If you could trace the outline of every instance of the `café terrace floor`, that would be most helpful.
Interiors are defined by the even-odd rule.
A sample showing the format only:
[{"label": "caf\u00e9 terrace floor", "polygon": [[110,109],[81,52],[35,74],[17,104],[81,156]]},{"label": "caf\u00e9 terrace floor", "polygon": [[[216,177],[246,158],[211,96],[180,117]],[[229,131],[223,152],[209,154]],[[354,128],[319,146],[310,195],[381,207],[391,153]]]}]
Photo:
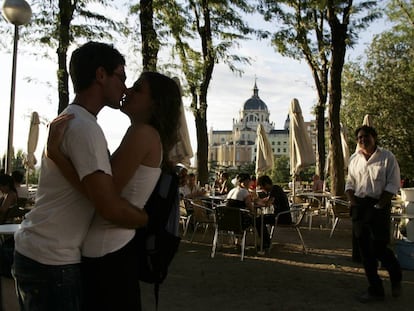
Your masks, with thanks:
[{"label": "caf\u00e9 terrace floor", "polygon": [[[411,310],[414,302],[414,271],[403,270],[403,295],[397,299],[391,297],[389,281],[385,270],[380,272],[383,277],[386,294],[386,301],[367,304],[361,304],[355,300],[355,296],[368,287],[361,265],[351,260],[351,225],[348,219],[341,220],[332,237],[329,239],[330,228],[324,228],[325,222],[316,217],[313,221],[312,231],[304,226],[301,231],[308,250],[308,254],[303,254],[297,234],[291,229],[281,228],[270,252],[264,256],[257,254],[252,233],[248,234],[245,258],[241,263],[237,247],[222,245],[214,259],[210,257],[213,232],[209,230],[203,240],[203,231],[196,234],[193,243],[188,242],[190,235],[182,241],[179,250],[170,267],[169,275],[160,288],[159,311],[205,310],[224,311],[257,311],[345,310],[349,311],[364,310]],[[12,279],[3,279],[4,311],[18,311],[15,299]],[[141,288],[142,294],[143,310],[155,310],[153,291],[152,285],[142,284]]]}]

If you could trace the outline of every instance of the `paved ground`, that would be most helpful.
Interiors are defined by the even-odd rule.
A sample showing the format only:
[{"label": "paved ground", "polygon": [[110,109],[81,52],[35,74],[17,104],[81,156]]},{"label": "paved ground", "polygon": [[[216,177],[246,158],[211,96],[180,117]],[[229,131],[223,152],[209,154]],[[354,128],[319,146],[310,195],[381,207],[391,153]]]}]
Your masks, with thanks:
[{"label": "paved ground", "polygon": [[[245,261],[241,262],[236,248],[232,246],[223,246],[214,259],[210,258],[212,232],[208,232],[203,241],[201,233],[196,235],[194,243],[183,240],[178,253],[172,264],[168,278],[161,287],[159,311],[205,310],[224,311],[253,311],[279,311],[344,310],[348,311],[367,310],[400,310],[412,310],[414,290],[414,271],[404,271],[403,296],[396,300],[390,296],[389,282],[385,271],[380,271],[383,277],[387,296],[385,302],[363,305],[355,301],[354,296],[366,288],[366,281],[360,265],[351,261],[350,224],[346,221],[341,221],[333,237],[329,240],[329,229],[317,229],[317,220],[314,220],[315,227],[310,231],[306,228],[301,229],[309,251],[306,255],[301,252],[301,247],[296,232],[282,228],[270,253],[266,256],[258,256],[253,246],[254,240],[251,234],[248,238],[249,247],[246,251]],[[5,305],[4,311],[17,311],[12,280],[3,280]],[[143,283],[142,292],[144,311],[155,310],[152,287]]]}]

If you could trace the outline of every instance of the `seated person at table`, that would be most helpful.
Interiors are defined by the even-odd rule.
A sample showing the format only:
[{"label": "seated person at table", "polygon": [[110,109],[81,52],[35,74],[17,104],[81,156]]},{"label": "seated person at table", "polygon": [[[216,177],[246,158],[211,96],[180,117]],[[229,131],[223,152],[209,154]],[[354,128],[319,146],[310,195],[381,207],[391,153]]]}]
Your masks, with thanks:
[{"label": "seated person at table", "polygon": [[23,185],[24,175],[23,173],[18,170],[16,170],[12,172],[11,177],[13,178],[16,190],[19,198],[23,198],[28,199],[29,195],[28,189],[27,186]]},{"label": "seated person at table", "polygon": [[182,192],[184,196],[184,198],[194,198],[199,197],[205,195],[205,190],[201,189],[199,185],[197,184],[196,177],[194,173],[189,173],[187,176],[187,182],[182,188]]},{"label": "seated person at table", "polygon": [[219,191],[219,194],[222,195],[228,194],[234,187],[234,186],[229,176],[229,173],[225,172],[223,172],[221,176],[221,187]]},{"label": "seated person at table", "polygon": [[[238,175],[238,182],[236,187],[231,190],[227,195],[226,202],[226,206],[247,209],[254,213],[253,207],[253,203],[248,189],[250,182],[250,178],[249,174],[242,173]],[[252,225],[253,223],[252,219],[251,214],[246,212],[247,213],[242,213],[242,227],[246,228]]]},{"label": "seated person at table", "polygon": [[[285,193],[281,187],[277,185],[273,185],[272,181],[268,175],[262,175],[257,180],[257,185],[260,189],[268,195],[262,199],[258,199],[257,204],[265,206],[273,205],[274,209],[274,214],[268,214],[264,215],[264,224],[275,225],[275,217],[278,213],[290,210],[289,202],[287,197]],[[292,222],[291,213],[281,214],[278,218],[278,224],[291,224]],[[270,238],[269,234],[267,230],[263,230],[263,247],[267,249],[270,245]],[[260,228],[260,225],[256,226]]]},{"label": "seated person at table", "polygon": [[313,177],[313,181],[312,190],[314,192],[321,192],[323,191],[323,187],[324,183],[320,178],[319,175],[315,174]]},{"label": "seated person at table", "polygon": [[12,177],[6,174],[2,174],[4,175],[0,175],[0,190],[3,194],[3,198],[0,203],[0,224],[4,223],[10,208],[17,203],[18,197],[17,191],[14,185],[14,182]]}]

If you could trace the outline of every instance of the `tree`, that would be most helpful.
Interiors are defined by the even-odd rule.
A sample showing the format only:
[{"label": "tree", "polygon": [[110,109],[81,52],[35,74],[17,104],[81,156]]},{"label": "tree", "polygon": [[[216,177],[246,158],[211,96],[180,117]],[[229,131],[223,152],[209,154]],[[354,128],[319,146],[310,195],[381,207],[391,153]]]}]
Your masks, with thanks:
[{"label": "tree", "polygon": [[242,63],[248,62],[247,58],[230,53],[231,49],[238,45],[237,40],[246,39],[248,34],[254,32],[247,25],[240,12],[248,13],[252,12],[252,8],[247,1],[224,1],[218,0],[212,1],[199,0],[195,1],[158,1],[154,8],[161,27],[158,32],[170,35],[174,39],[172,54],[178,57],[180,64],[179,69],[183,74],[185,78],[184,88],[191,98],[190,108],[195,118],[198,147],[197,152],[197,165],[199,181],[205,184],[208,180],[208,146],[207,123],[207,97],[209,85],[213,74],[215,64],[219,62],[225,62],[233,72],[242,73],[235,66],[235,62]]},{"label": "tree", "polygon": [[[412,136],[414,129],[413,114],[414,91],[413,87],[414,81],[414,27],[406,27],[410,25],[408,17],[400,11],[399,6],[390,6],[389,16],[397,23],[392,30],[376,36],[366,52],[366,60],[353,63],[346,67],[343,78],[344,84],[344,103],[342,111],[342,115],[348,127],[354,130],[361,125],[363,116],[369,113],[372,117],[374,126],[378,132],[380,145],[392,151],[396,156],[400,165],[402,176],[414,179],[414,140]],[[414,6],[406,7],[408,13],[412,15],[414,11]],[[351,143],[355,144],[354,138]]]},{"label": "tree", "polygon": [[[154,12],[153,3],[155,1],[149,0],[140,0],[139,5],[130,5],[130,12],[132,15],[139,14],[141,37],[141,43],[142,65],[144,71],[156,71],[157,69],[158,55],[160,44],[155,27],[154,22]],[[132,33],[135,38],[135,33]]]},{"label": "tree", "polygon": [[315,109],[317,134],[317,166],[320,172],[325,166],[325,114],[328,91],[328,78],[330,51],[330,39],[328,31],[326,27],[326,11],[321,9],[319,1],[315,2],[293,1],[289,0],[281,1],[276,1],[266,0],[261,2],[259,10],[266,21],[270,21],[275,20],[278,24],[278,31],[272,34],[271,43],[280,54],[284,56],[299,60],[305,59],[312,73],[318,97],[318,102]]},{"label": "tree", "polygon": [[261,0],[259,8],[266,20],[273,20],[282,21],[282,24],[272,36],[272,43],[282,55],[299,59],[305,58],[312,72],[318,94],[318,104],[316,108],[318,136],[318,167],[319,171],[325,166],[324,119],[326,102],[328,98],[329,146],[331,153],[331,163],[335,163],[331,168],[331,192],[337,195],[343,194],[344,188],[344,165],[341,144],[339,115],[341,103],[341,76],[345,58],[346,48],[354,44],[360,30],[366,28],[371,21],[380,16],[376,9],[376,1],[360,1],[354,4],[352,0],[328,0],[324,1],[312,0],[285,0],[279,1]]},{"label": "tree", "polygon": [[[96,4],[106,9],[111,7],[106,0],[50,0],[48,1],[39,1],[32,7],[33,11],[32,21],[22,32],[22,38],[25,42],[43,47],[47,49],[46,56],[51,48],[56,49],[58,64],[57,74],[59,103],[58,108],[58,114],[69,104],[69,87],[68,83],[69,77],[67,66],[67,51],[71,44],[85,39],[89,40],[104,39],[112,40],[113,38],[111,31],[115,31],[119,34],[126,33],[122,23],[114,21],[103,14],[99,14],[96,10]],[[90,5],[95,5],[94,10]]]},{"label": "tree", "polygon": [[290,180],[290,176],[289,161],[288,157],[284,156],[280,156],[282,157],[275,158],[274,165],[274,167],[272,171],[272,180],[276,183],[280,184],[284,183],[288,183]]}]

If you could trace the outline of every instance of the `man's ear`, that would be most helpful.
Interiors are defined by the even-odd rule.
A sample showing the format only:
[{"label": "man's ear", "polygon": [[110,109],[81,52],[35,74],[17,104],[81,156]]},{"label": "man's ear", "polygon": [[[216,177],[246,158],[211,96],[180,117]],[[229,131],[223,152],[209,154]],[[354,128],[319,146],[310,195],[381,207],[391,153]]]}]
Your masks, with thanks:
[{"label": "man's ear", "polygon": [[96,81],[99,82],[100,82],[106,78],[107,74],[106,70],[101,66],[96,69]]}]

